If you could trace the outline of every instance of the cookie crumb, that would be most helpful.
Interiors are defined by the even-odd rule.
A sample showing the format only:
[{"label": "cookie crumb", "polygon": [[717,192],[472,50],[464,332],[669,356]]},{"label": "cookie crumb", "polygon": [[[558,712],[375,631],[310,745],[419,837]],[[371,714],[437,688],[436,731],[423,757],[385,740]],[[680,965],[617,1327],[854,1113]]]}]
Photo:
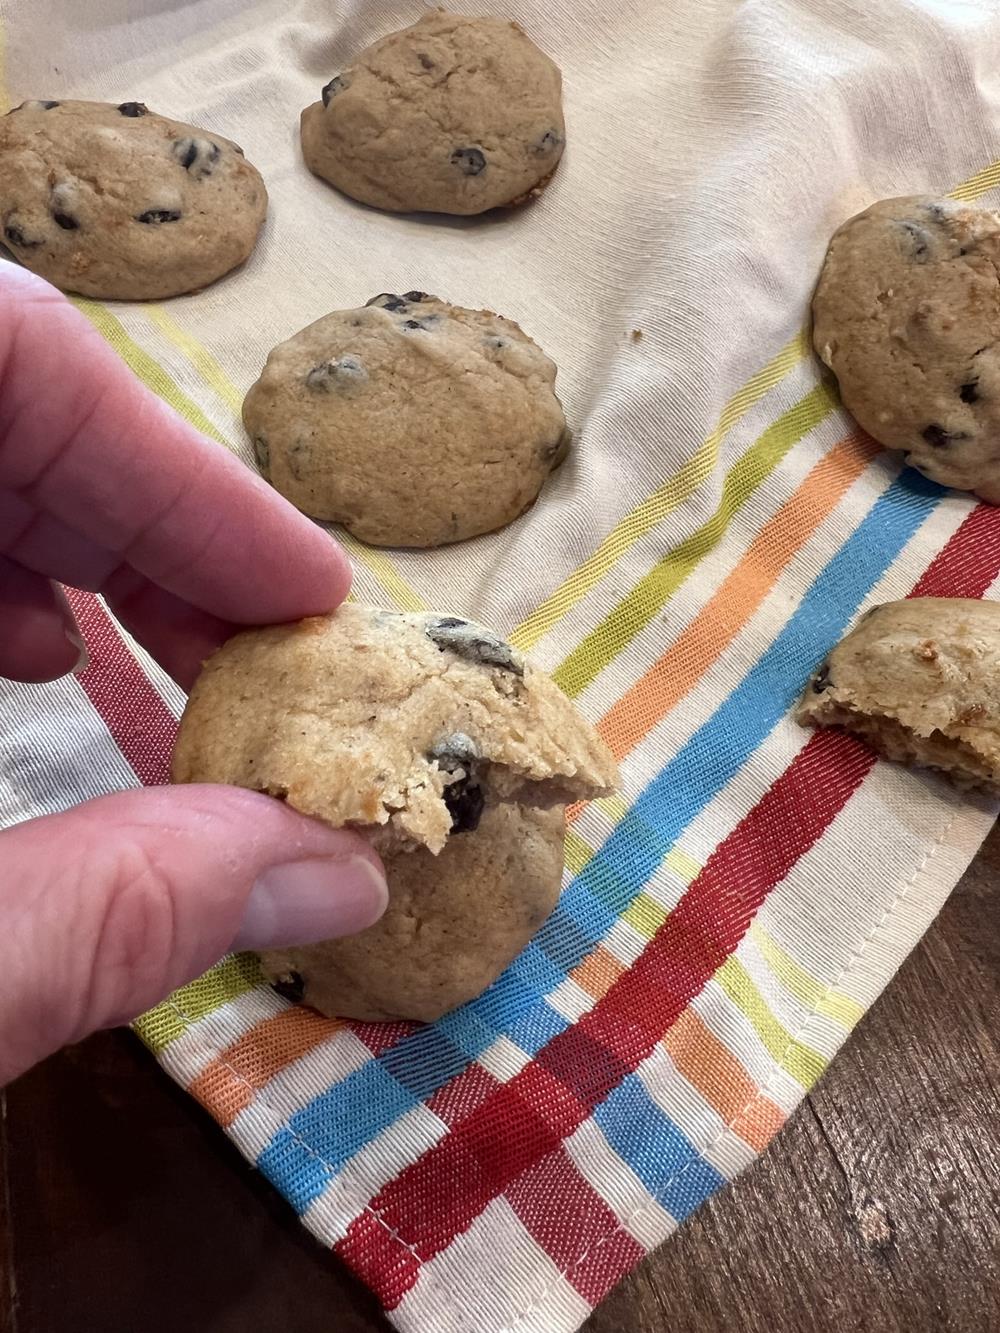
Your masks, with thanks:
[{"label": "cookie crumb", "polygon": [[643,337],[643,331],[638,328],[632,328],[630,336],[632,343],[637,343],[641,341]]}]

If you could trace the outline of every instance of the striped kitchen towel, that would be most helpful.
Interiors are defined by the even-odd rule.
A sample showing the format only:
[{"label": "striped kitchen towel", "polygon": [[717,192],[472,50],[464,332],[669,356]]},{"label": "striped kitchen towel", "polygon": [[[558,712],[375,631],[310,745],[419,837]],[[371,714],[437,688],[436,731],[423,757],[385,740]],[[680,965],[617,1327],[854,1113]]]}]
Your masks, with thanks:
[{"label": "striped kitchen towel", "polygon": [[[555,359],[577,446],[533,510],[503,532],[442,551],[383,553],[350,541],[358,596],[390,606],[465,611],[505,630],[591,717],[623,763],[623,793],[575,813],[567,840],[565,894],[538,937],[482,997],[430,1027],[333,1022],[274,994],[249,956],[230,957],[135,1024],[148,1047],[293,1205],[312,1234],[370,1283],[399,1329],[417,1333],[570,1333],[623,1274],[767,1145],[911,949],[974,853],[995,812],[933,778],[879,763],[854,739],[800,730],[788,714],[810,671],[865,606],[910,594],[995,596],[1000,566],[1000,513],[906,471],[852,427],[808,352],[802,324],[828,236],[842,219],[878,196],[928,191],[996,201],[1000,31],[995,4],[930,0],[708,0],[504,3],[565,70],[569,151],[540,203],[501,219],[451,221],[388,216],[352,204],[306,172],[296,148],[296,114],[361,45],[418,17],[419,0],[133,0],[0,0],[8,96],[134,99],[237,139],[266,177],[273,203],[263,240],[245,269],[202,293],[157,306],[78,304],[138,375],[207,435],[251,461],[238,410],[271,345],[331,309],[359,304],[377,291],[418,288],[515,317]],[[129,784],[163,782],[182,697],[91,596],[72,598],[93,653],[87,673],[42,689],[2,684],[8,751],[0,814],[8,822]],[[461,0],[466,12],[497,12],[488,0]]]}]

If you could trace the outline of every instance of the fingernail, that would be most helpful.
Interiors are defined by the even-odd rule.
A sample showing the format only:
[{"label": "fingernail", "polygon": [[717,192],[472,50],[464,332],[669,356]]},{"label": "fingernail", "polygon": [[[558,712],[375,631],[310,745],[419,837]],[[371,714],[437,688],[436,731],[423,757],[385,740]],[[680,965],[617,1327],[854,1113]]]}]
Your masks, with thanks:
[{"label": "fingernail", "polygon": [[90,663],[89,653],[84,639],[75,627],[66,627],[63,632],[70,643],[78,652],[77,664],[72,668],[72,674],[80,674],[88,668]]},{"label": "fingernail", "polygon": [[359,855],[338,860],[313,858],[273,866],[264,871],[255,882],[248,898],[241,927],[233,944],[234,949],[257,949],[295,946],[355,933],[374,923],[383,913],[388,901],[388,891],[384,877],[372,862]]}]

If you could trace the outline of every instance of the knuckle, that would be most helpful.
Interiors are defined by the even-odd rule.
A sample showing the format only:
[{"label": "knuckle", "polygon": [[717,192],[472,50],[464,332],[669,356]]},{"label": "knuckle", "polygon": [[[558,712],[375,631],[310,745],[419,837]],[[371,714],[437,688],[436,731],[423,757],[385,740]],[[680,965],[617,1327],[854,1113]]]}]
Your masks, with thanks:
[{"label": "knuckle", "polygon": [[89,990],[91,1013],[95,1022],[106,1025],[130,1020],[164,991],[177,936],[176,904],[170,880],[162,865],[141,842],[130,841],[116,847],[102,886],[102,909],[96,925]]}]

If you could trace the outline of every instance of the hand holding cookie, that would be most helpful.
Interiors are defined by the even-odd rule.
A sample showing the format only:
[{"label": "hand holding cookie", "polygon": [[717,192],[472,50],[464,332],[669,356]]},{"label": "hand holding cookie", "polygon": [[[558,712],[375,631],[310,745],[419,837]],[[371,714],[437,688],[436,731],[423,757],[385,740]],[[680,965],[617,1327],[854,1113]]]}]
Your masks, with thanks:
[{"label": "hand holding cookie", "polygon": [[[139,384],[89,325],[53,288],[11,264],[0,263],[0,672],[22,681],[50,680],[86,666],[82,639],[57,580],[99,593],[175,679],[189,685],[202,658],[240,625],[332,610],[348,591],[349,567],[338,547],[225,450],[202,438]],[[51,1051],[95,1028],[129,1020],[234,947],[278,947],[361,929],[379,917],[387,895],[378,857],[356,833],[333,829],[254,792],[202,786],[150,788],[113,795],[0,832],[3,1002],[0,1006],[0,1085]],[[257,577],[248,576],[244,553],[253,545]]]}]

